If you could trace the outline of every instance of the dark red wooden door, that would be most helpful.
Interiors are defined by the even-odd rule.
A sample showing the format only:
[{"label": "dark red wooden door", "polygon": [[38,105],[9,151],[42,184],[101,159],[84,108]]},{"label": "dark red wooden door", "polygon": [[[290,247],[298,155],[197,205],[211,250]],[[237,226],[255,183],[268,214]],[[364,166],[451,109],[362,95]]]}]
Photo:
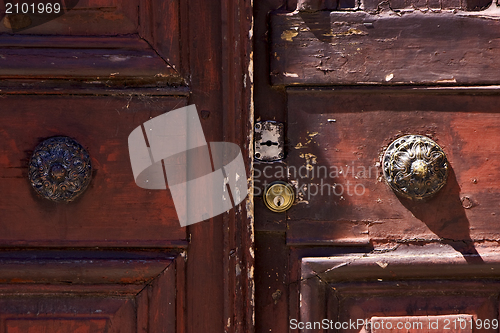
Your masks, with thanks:
[{"label": "dark red wooden door", "polygon": [[[225,141],[239,144],[247,168],[249,164],[247,137],[250,112],[249,37],[252,7],[244,1],[155,1],[80,0],[76,1],[5,1],[0,24],[0,302],[0,332],[123,332],[243,332],[252,330],[252,241],[245,203],[223,214],[187,227],[180,226],[169,190],[148,190],[135,185],[127,139],[132,131],[150,119],[190,104],[195,104],[207,142]],[[49,137],[72,137],[87,151],[93,168],[91,181],[85,192],[72,202],[53,202],[37,194],[31,185],[29,164],[35,147]],[[40,3],[45,11],[56,3],[61,11],[58,15],[38,12]],[[23,4],[36,4],[37,13],[23,11]]]},{"label": "dark red wooden door", "polygon": [[[445,1],[297,1],[256,1],[255,11],[255,119],[281,121],[286,127],[286,158],[273,163],[255,162],[256,280],[256,331],[265,332],[498,332],[498,239],[499,120],[498,63],[494,55],[498,50],[497,4]],[[285,213],[270,212],[263,203],[262,189],[274,180],[283,180],[295,187],[296,203]],[[419,141],[390,146],[393,141],[406,135],[434,140],[433,150]],[[446,184],[433,196],[422,200],[409,194],[425,192],[442,181]],[[384,170],[395,170],[394,187],[400,186],[400,195],[393,190]],[[399,152],[385,159],[389,146]],[[446,155],[446,163],[439,156],[437,144]]]}]

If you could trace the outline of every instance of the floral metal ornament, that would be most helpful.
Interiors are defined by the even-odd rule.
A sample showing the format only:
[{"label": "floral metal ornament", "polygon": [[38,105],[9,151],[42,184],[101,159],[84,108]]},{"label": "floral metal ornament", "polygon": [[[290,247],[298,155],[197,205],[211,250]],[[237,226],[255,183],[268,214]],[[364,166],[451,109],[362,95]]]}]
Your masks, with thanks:
[{"label": "floral metal ornament", "polygon": [[415,200],[422,200],[430,197],[439,191],[446,183],[448,172],[448,162],[445,154],[441,147],[435,142],[427,137],[419,135],[408,135],[399,138],[390,144],[383,157],[383,170],[385,179],[391,188],[398,194],[404,197]]},{"label": "floral metal ornament", "polygon": [[46,140],[37,146],[31,157],[29,164],[29,177],[31,184],[37,193],[49,200],[59,202],[68,202],[74,200],[85,191],[90,182],[92,169],[89,155],[85,149],[76,141],[68,137],[54,137]]}]

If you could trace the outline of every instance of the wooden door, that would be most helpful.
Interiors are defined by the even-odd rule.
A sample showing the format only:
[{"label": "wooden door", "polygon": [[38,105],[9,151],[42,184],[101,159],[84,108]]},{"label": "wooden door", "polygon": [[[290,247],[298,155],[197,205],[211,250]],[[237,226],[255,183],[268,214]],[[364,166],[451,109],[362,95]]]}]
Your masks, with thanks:
[{"label": "wooden door", "polygon": [[[498,332],[499,289],[497,284],[500,259],[497,244],[499,237],[499,146],[500,97],[497,85],[500,78],[497,57],[499,34],[497,4],[462,1],[268,1],[255,2],[255,119],[274,120],[285,124],[286,157],[280,162],[255,162],[256,296],[256,332]],[[261,194],[266,185],[275,180],[284,180],[296,188],[296,203],[285,213],[273,213],[266,208]],[[420,168],[416,151],[423,137],[430,139],[445,152],[431,169]],[[446,184],[432,196],[419,200],[420,190],[442,182]],[[390,187],[384,169],[400,168],[395,177],[400,193]],[[401,146],[390,144],[407,135],[418,140]],[[399,152],[385,159],[395,146]],[[423,187],[415,189],[420,181]]]},{"label": "wooden door", "polygon": [[[195,104],[207,142],[225,141],[239,144],[248,168],[247,134],[250,112],[249,37],[252,7],[244,1],[156,1],[78,0],[72,1],[4,1],[0,26],[0,153],[0,332],[152,332],[247,332],[252,328],[253,260],[251,231],[245,203],[223,214],[187,227],[180,227],[170,192],[166,190],[148,190],[135,185],[127,140],[132,131],[150,119],[190,104]],[[48,138],[64,136],[76,140],[89,155],[92,168],[91,179],[86,191],[70,202],[51,201],[36,193],[31,183],[52,187],[30,174],[31,157],[36,147]],[[23,4],[36,5],[37,13],[24,11]],[[59,165],[53,177],[65,176]],[[55,10],[56,2],[60,13],[48,13],[48,6]]]}]

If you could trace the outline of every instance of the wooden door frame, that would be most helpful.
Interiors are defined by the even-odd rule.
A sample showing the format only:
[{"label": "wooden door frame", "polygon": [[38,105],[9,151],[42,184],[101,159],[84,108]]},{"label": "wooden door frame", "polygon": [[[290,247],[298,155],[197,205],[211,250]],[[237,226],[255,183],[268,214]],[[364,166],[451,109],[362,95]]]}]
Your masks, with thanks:
[{"label": "wooden door frame", "polygon": [[[247,169],[249,188],[252,189],[251,165],[252,161],[253,86],[252,77],[252,0],[224,0],[218,1],[190,0],[180,2],[181,42],[181,75],[187,78],[191,93],[189,104],[195,104],[208,125],[222,130],[207,133],[207,142],[224,141],[240,144]],[[253,271],[254,267],[253,220],[253,200],[251,190],[245,202],[228,212],[204,222],[189,226],[188,235],[190,242],[187,253],[186,282],[187,300],[186,307],[186,332],[254,332],[254,290]]]},{"label": "wooden door frame", "polygon": [[[33,80],[45,80],[43,85],[29,85],[25,87],[20,83],[33,77],[33,70],[19,65],[20,71],[1,73],[4,87],[2,93],[51,95],[66,94],[97,96],[105,91],[106,95],[116,95],[136,93],[144,96],[168,94],[173,86],[174,95],[189,95],[189,104],[195,104],[200,113],[208,142],[226,141],[238,144],[242,150],[250,192],[245,202],[230,211],[187,228],[189,242],[184,258],[178,257],[179,272],[185,270],[185,274],[180,273],[176,284],[178,300],[175,311],[177,318],[177,329],[161,325],[160,330],[183,333],[216,332],[254,332],[254,248],[252,180],[252,145],[253,101],[252,56],[253,2],[249,0],[223,0],[217,1],[195,0],[152,0],[141,2],[141,7],[126,7],[133,15],[137,11],[141,24],[139,34],[133,33],[131,37],[139,44],[148,44],[152,48],[150,58],[156,60],[162,59],[171,66],[167,71],[150,73],[135,72],[129,75],[138,79],[137,87],[133,87],[134,82],[116,80],[117,86],[113,85],[113,77],[90,90],[82,81],[99,75],[89,74],[83,69],[72,77],[62,70],[57,75],[43,71]],[[152,247],[178,252],[187,245],[184,241],[180,244],[161,240]],[[36,53],[36,45],[22,45],[33,50],[26,51],[31,55]],[[168,81],[165,77],[170,75],[184,80]],[[168,313],[159,312],[155,315],[168,319]],[[81,67],[76,60],[67,66]],[[113,249],[114,244],[107,242],[102,245]],[[91,38],[85,38],[91,46],[95,41]],[[123,242],[114,247],[122,250]],[[188,91],[181,85],[185,79]],[[172,297],[165,294],[159,293],[160,297]],[[43,45],[50,45],[50,40]]]}]

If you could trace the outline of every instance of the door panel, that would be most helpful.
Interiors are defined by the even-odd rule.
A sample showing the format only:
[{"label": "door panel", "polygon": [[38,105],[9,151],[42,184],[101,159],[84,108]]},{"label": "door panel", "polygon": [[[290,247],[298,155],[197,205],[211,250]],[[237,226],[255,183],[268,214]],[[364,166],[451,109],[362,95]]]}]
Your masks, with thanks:
[{"label": "door panel", "polygon": [[[108,83],[128,78],[128,85],[144,80],[152,82],[163,82],[181,69],[180,24],[181,7],[178,1],[129,1],[125,2],[100,0],[92,1],[55,1],[62,5],[60,13],[51,15],[27,13],[14,13],[5,15],[5,7],[0,8],[0,18],[4,24],[0,24],[2,59],[5,63],[0,68],[0,76],[32,78],[37,76],[53,79],[57,77],[85,77],[95,84],[105,79]],[[16,21],[28,23],[22,26],[16,26]]]},{"label": "door panel", "polygon": [[[286,158],[273,163],[255,162],[256,274],[257,329],[261,331],[321,332],[498,332],[498,290],[495,282],[498,277],[498,183],[500,164],[498,157],[499,98],[497,65],[490,51],[496,49],[496,3],[473,1],[353,1],[270,0],[257,2],[255,9],[256,25],[255,118],[260,121],[272,120],[285,123]],[[412,200],[396,194],[385,180],[382,157],[393,140],[409,134],[429,137],[442,148],[447,158],[448,176],[445,187],[427,200]],[[275,180],[285,180],[295,188],[296,203],[285,213],[270,212],[263,203],[262,190]],[[417,326],[397,328],[398,322]],[[360,325],[342,325],[360,319]],[[468,322],[464,327],[453,323]],[[381,323],[395,325],[390,329]]]},{"label": "door panel", "polygon": [[[499,149],[498,127],[500,123],[498,97],[494,91],[480,94],[464,95],[448,90],[437,93],[423,88],[416,91],[379,92],[351,89],[332,90],[322,89],[288,89],[288,136],[290,147],[287,167],[290,181],[298,187],[298,204],[288,211],[288,226],[287,241],[292,244],[365,243],[372,241],[427,239],[468,240],[499,239],[498,229],[492,228],[498,216],[498,185],[500,161],[496,153]],[[396,196],[386,183],[382,174],[380,158],[393,140],[407,134],[420,134],[434,139],[445,151],[449,164],[449,173],[446,187],[424,204]]]},{"label": "door panel", "polygon": [[[271,82],[278,85],[315,84],[420,84],[495,84],[498,79],[496,72],[497,64],[494,54],[499,47],[497,22],[494,15],[484,14],[481,18],[477,18],[467,12],[440,11],[432,14],[409,10],[399,16],[388,10],[371,13],[364,11],[316,11],[309,9],[291,14],[287,12],[276,12],[271,18]],[[416,2],[409,1],[413,6]]]},{"label": "door panel", "polygon": [[175,332],[176,325],[181,326],[184,320],[183,308],[184,286],[184,257],[178,254],[165,252],[117,251],[68,251],[54,250],[48,251],[30,250],[28,251],[10,251],[2,253],[0,263],[3,267],[0,279],[2,283],[0,286],[1,332],[106,332]]},{"label": "door panel", "polygon": [[[64,246],[70,244],[74,246],[115,246],[130,247],[175,245],[183,246],[187,245],[185,228],[180,228],[172,199],[168,191],[156,191],[141,189],[135,184],[129,159],[128,136],[135,128],[151,118],[187,104],[186,97],[164,96],[103,96],[89,98],[85,96],[21,96],[11,95],[3,98],[2,103],[4,110],[0,116],[2,122],[0,150],[4,157],[0,169],[4,177],[0,185],[2,196],[0,203],[3,221],[15,221],[19,223],[6,223],[1,227],[0,242],[3,246],[24,245]],[[76,201],[66,204],[51,202],[35,194],[29,183],[27,164],[35,147],[46,138],[60,135],[72,137],[82,145],[90,155],[93,168],[93,177],[90,187]],[[6,110],[17,110],[13,114]]]},{"label": "door panel", "polygon": [[[456,253],[452,247],[439,245],[402,245],[386,254],[381,253],[342,255],[320,258],[305,257],[301,260],[301,279],[296,295],[300,295],[299,299],[291,298],[296,307],[292,309],[292,314],[296,312],[301,319],[296,322],[321,322],[320,330],[304,330],[312,332],[324,331],[361,332],[369,331],[392,332],[404,322],[422,322],[422,328],[419,332],[465,331],[484,332],[498,329],[498,302],[499,290],[494,280],[497,276],[498,265],[498,252],[484,246],[477,250],[481,253],[482,261],[473,255],[464,257]],[[393,330],[389,329],[388,322],[394,324]],[[460,325],[461,318],[467,322]],[[385,327],[381,324],[385,318]],[[411,328],[420,326],[416,323]]]},{"label": "door panel", "polygon": [[[16,16],[0,14],[0,153],[0,276],[0,332],[20,332],[253,332],[253,256],[252,201],[197,224],[181,228],[169,190],[145,190],[135,184],[129,157],[128,135],[147,120],[190,104],[195,104],[207,142],[232,142],[241,147],[246,167],[250,170],[248,138],[251,114],[251,3],[247,1],[153,0],[149,1],[82,0],[64,2],[64,15],[52,17],[23,14]],[[38,143],[55,136],[73,137],[88,151],[93,167],[93,178],[85,193],[72,202],[54,203],[41,197],[32,189],[28,177],[29,159]]]}]

